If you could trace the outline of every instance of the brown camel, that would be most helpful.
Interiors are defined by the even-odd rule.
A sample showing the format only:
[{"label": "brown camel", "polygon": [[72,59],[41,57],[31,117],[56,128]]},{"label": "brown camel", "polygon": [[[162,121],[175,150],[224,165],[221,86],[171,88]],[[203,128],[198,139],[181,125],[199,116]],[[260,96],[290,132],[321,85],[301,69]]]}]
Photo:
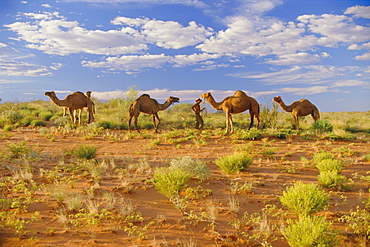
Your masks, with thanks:
[{"label": "brown camel", "polygon": [[[52,92],[45,92],[45,95],[49,97],[56,105],[63,107],[67,107],[69,111],[72,123],[76,123],[77,118],[76,120],[74,113],[74,111],[81,109],[81,110],[86,107],[88,108],[88,123],[90,123],[94,120],[93,113],[93,104],[92,100],[81,92],[76,92],[66,96],[65,99],[61,100],[58,99],[54,91],[50,91]],[[81,124],[81,118],[79,118],[79,124]]]},{"label": "brown camel", "polygon": [[[73,111],[75,120],[79,119],[77,120],[80,122],[81,117],[82,113],[82,109],[78,109]],[[85,95],[91,99],[91,97],[92,91],[86,91]],[[68,107],[63,107],[63,117],[66,116],[66,113],[68,109]],[[95,104],[92,100],[93,108],[93,112],[95,115]],[[89,110],[88,109],[87,107],[87,114]],[[91,122],[95,121],[94,120],[93,118]]]},{"label": "brown camel", "polygon": [[[167,99],[165,103],[161,104],[156,101],[157,100],[150,98],[151,97],[147,94],[143,94],[133,102],[130,106],[129,110],[130,116],[129,118],[128,129],[131,130],[130,127],[132,118],[134,117],[134,124],[136,129],[140,134],[137,124],[139,114],[142,112],[153,116],[153,124],[155,128],[155,132],[158,132],[158,127],[160,123],[160,120],[158,116],[158,111],[162,111],[168,108],[171,104],[175,102],[179,102],[180,100],[179,98],[171,96]],[[156,123],[156,118],[158,121],[158,123]]]},{"label": "brown camel", "polygon": [[[260,110],[258,102],[253,98],[248,96],[245,92],[239,90],[234,93],[234,95],[227,97],[221,102],[216,102],[210,92],[200,95],[200,97],[205,99],[215,109],[224,111],[226,114],[226,130],[225,134],[232,133],[234,130],[232,118],[232,114],[236,114],[249,110],[251,118],[249,129],[252,127],[254,118],[255,116],[257,123],[257,130],[259,127],[259,112]],[[230,133],[229,131],[230,128]]]},{"label": "brown camel", "polygon": [[316,106],[306,99],[302,99],[298,101],[293,102],[290,106],[285,105],[285,104],[281,98],[281,96],[277,96],[273,98],[273,101],[277,102],[281,107],[284,111],[292,113],[295,123],[297,131],[299,128],[299,117],[302,116],[306,116],[311,114],[311,115],[313,119],[315,123],[320,117],[319,111]]}]

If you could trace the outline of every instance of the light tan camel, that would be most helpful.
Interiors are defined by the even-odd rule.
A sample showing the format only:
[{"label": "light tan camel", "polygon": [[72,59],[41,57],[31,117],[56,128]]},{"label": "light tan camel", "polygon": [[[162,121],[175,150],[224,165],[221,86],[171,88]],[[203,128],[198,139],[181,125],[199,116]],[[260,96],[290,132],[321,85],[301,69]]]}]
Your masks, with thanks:
[{"label": "light tan camel", "polygon": [[[93,113],[93,104],[92,100],[81,92],[76,92],[66,96],[63,100],[59,100],[56,95],[54,91],[50,91],[52,92],[45,92],[45,95],[49,97],[53,103],[54,102],[57,105],[63,107],[67,107],[69,111],[72,123],[76,123],[77,118],[76,120],[74,113],[75,110],[81,109],[81,110],[86,107],[88,108],[88,123],[90,123],[94,120]],[[78,119],[79,123],[80,125],[81,123],[81,118]]]},{"label": "light tan camel", "polygon": [[255,116],[257,123],[257,130],[259,127],[259,112],[260,110],[258,102],[253,98],[248,96],[244,91],[238,90],[231,96],[227,97],[221,102],[216,102],[210,92],[205,93],[199,96],[204,99],[215,109],[224,111],[226,115],[226,130],[225,134],[232,133],[234,130],[232,118],[232,114],[236,114],[249,110],[251,118],[249,129],[252,127]]},{"label": "light tan camel", "polygon": [[[133,102],[130,106],[129,111],[130,115],[129,119],[128,128],[131,131],[130,127],[132,118],[134,118],[134,124],[136,129],[140,134],[137,124],[139,114],[142,112],[153,116],[153,124],[155,128],[155,132],[158,132],[158,127],[160,123],[160,120],[158,116],[158,111],[162,111],[168,108],[172,103],[179,102],[180,100],[179,98],[171,96],[167,99],[165,103],[161,104],[156,101],[157,100],[150,98],[149,94],[143,94]],[[156,123],[156,118],[158,121],[158,123]]]},{"label": "light tan camel", "polygon": [[311,115],[315,123],[320,117],[319,111],[316,106],[306,99],[302,99],[298,101],[293,102],[290,106],[285,105],[285,104],[281,98],[281,96],[277,96],[273,98],[273,101],[277,102],[281,107],[284,111],[292,113],[295,123],[297,131],[299,128],[299,118],[300,116],[304,116]]},{"label": "light tan camel", "polygon": [[[76,109],[78,110],[74,110],[73,112],[75,120],[76,121],[77,119],[80,123],[80,121],[82,114],[82,109]],[[92,91],[86,91],[85,95],[91,99],[91,98]],[[66,113],[68,109],[68,107],[63,107],[63,117],[66,116]],[[95,103],[91,100],[93,105],[93,112],[95,115]],[[93,118],[91,122],[95,121],[94,120]],[[88,106],[87,108],[87,114],[88,112]]]}]

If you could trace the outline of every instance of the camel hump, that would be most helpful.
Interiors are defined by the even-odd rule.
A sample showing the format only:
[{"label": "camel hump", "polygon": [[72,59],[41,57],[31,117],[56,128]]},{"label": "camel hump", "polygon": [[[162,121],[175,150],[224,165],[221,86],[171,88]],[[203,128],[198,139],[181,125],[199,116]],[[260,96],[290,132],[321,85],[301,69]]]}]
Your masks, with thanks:
[{"label": "camel hump", "polygon": [[238,97],[243,96],[247,96],[247,95],[244,91],[240,90],[237,90],[234,94],[234,96],[240,96]]},{"label": "camel hump", "polygon": [[143,94],[139,97],[141,98],[142,97],[149,97],[150,99],[150,95],[148,94]]}]

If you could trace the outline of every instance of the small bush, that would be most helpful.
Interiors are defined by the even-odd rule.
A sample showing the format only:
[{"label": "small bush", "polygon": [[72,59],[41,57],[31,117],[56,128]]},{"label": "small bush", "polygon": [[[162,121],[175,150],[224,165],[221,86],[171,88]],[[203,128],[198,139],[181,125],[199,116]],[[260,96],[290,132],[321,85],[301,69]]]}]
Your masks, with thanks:
[{"label": "small bush", "polygon": [[327,120],[323,119],[324,120],[318,120],[318,121],[314,123],[313,128],[315,130],[321,133],[328,132],[332,132],[333,128],[332,124]]},{"label": "small bush", "polygon": [[202,180],[209,178],[210,174],[209,169],[204,163],[194,160],[189,156],[185,156],[180,158],[174,159],[171,160],[170,165],[172,169],[179,169],[183,170],[191,175],[192,178],[194,178]]},{"label": "small bush", "polygon": [[238,131],[236,134],[232,135],[232,138],[238,140],[252,140],[259,139],[261,137],[261,133],[258,129],[252,128],[253,129],[247,130]]},{"label": "small bush", "polygon": [[53,115],[51,112],[47,111],[43,111],[39,113],[39,115],[40,119],[45,121],[49,121],[50,119]]},{"label": "small bush", "polygon": [[10,157],[14,158],[18,158],[23,157],[29,155],[32,151],[27,145],[25,142],[21,142],[19,143],[12,143],[7,146],[7,147],[11,154]]},{"label": "small bush", "polygon": [[343,186],[346,181],[346,177],[338,174],[336,171],[323,171],[325,172],[320,172],[320,174],[318,176],[318,180],[323,187],[328,188],[340,187]]},{"label": "small bush", "polygon": [[6,125],[3,127],[3,131],[6,132],[11,132],[13,129],[12,125]]},{"label": "small bush", "polygon": [[46,122],[42,120],[32,120],[30,124],[32,127],[37,126],[46,126]]},{"label": "small bush", "polygon": [[343,165],[341,161],[332,159],[326,159],[322,160],[316,164],[317,169],[321,172],[332,172],[341,173],[341,172],[343,169]]},{"label": "small bush", "polygon": [[346,222],[348,223],[348,228],[352,230],[356,235],[357,233],[357,239],[361,242],[366,244],[363,246],[366,246],[367,239],[370,240],[370,213],[368,209],[363,209],[358,206],[357,205],[356,211],[352,210],[351,210],[349,215],[345,215],[340,218],[339,221]]},{"label": "small bush", "polygon": [[29,126],[34,119],[29,117],[25,117],[27,118],[22,118],[24,119],[20,120],[20,124],[23,126]]},{"label": "small bush", "polygon": [[334,154],[327,152],[317,152],[319,153],[315,153],[313,157],[313,162],[315,165],[322,161],[323,160],[333,160],[335,159]]},{"label": "small bush", "polygon": [[296,182],[293,186],[287,187],[283,194],[280,198],[281,203],[291,211],[299,215],[305,215],[314,213],[324,208],[328,205],[329,197],[326,193],[315,184],[305,184],[301,182]]},{"label": "small bush", "polygon": [[239,153],[241,154],[236,154],[224,157],[225,158],[219,158],[215,161],[217,166],[221,169],[224,173],[229,174],[237,173],[243,171],[249,167],[252,164],[253,160],[252,158],[245,154]]},{"label": "small bush", "polygon": [[93,159],[96,155],[96,153],[98,149],[97,147],[89,145],[81,145],[73,152],[75,156],[79,157],[77,158],[89,159]]},{"label": "small bush", "polygon": [[330,230],[331,222],[326,221],[326,218],[318,216],[300,216],[298,220],[294,220],[288,219],[287,221],[289,225],[284,229],[282,233],[288,242],[291,247],[298,247],[321,246],[337,246],[339,240],[338,235]]},{"label": "small bush", "polygon": [[364,161],[370,161],[370,154],[366,154],[364,158]]},{"label": "small bush", "polygon": [[181,191],[181,190],[185,188],[185,185],[187,182],[191,177],[191,175],[185,171],[181,169],[174,169],[161,167],[156,169],[153,178],[153,183],[158,191],[165,196],[170,199],[176,198]]}]

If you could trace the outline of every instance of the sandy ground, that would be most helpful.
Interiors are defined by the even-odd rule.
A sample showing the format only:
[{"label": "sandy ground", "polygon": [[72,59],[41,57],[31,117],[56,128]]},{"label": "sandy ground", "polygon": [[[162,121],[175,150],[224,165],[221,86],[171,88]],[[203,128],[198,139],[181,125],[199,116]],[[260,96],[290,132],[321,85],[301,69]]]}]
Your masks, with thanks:
[{"label": "sandy ground", "polygon": [[[289,246],[279,230],[287,218],[296,218],[291,213],[281,220],[269,214],[264,226],[278,225],[275,229],[262,229],[263,223],[246,223],[242,215],[257,213],[262,214],[262,209],[268,205],[273,205],[287,213],[278,199],[286,187],[292,185],[297,181],[317,183],[318,170],[310,164],[303,162],[301,156],[311,160],[314,154],[321,150],[333,152],[345,162],[345,168],[342,175],[352,179],[347,190],[325,189],[331,196],[329,208],[318,213],[333,222],[332,228],[339,230],[341,237],[341,246],[358,246],[355,236],[348,231],[345,224],[338,221],[339,217],[353,209],[369,196],[369,184],[358,177],[368,175],[370,162],[364,162],[364,155],[370,153],[368,140],[331,141],[318,139],[314,137],[305,139],[295,135],[290,141],[269,137],[263,140],[245,141],[234,141],[230,136],[212,135],[202,138],[203,142],[185,141],[173,145],[163,139],[164,132],[157,134],[145,130],[143,135],[129,137],[127,131],[107,131],[91,138],[86,138],[87,133],[72,131],[68,133],[53,132],[48,136],[35,129],[22,128],[9,133],[7,138],[0,139],[0,149],[3,153],[3,159],[0,165],[0,170],[3,180],[14,174],[14,169],[24,166],[21,160],[6,158],[8,144],[24,142],[33,150],[42,156],[42,160],[29,162],[33,169],[33,180],[39,185],[45,186],[33,193],[34,201],[29,205],[26,212],[17,215],[28,221],[35,212],[39,212],[38,219],[26,225],[28,232],[20,238],[13,229],[7,227],[1,228],[0,239],[1,246],[163,246],[260,246],[265,241],[274,246]],[[61,184],[53,184],[43,176],[42,170],[54,171],[57,165],[63,163],[70,166],[79,161],[66,155],[66,151],[76,148],[83,144],[98,146],[96,160],[114,160],[114,167],[110,167],[93,189],[92,195],[87,192],[93,187],[88,176],[76,175],[71,191],[91,198],[102,207],[107,204],[103,197],[104,193],[109,192],[129,203],[141,214],[142,219],[134,222],[131,228],[136,227],[132,234],[125,230],[129,223],[114,217],[103,221],[99,224],[89,228],[82,223],[79,227],[63,226],[55,213],[64,205],[57,202],[50,194],[50,188]],[[193,188],[200,186],[204,190],[211,190],[210,194],[198,199],[187,199],[187,207],[183,212],[156,190],[148,180],[152,178],[155,168],[168,165],[171,159],[184,156],[189,156],[206,164],[210,170],[210,178],[203,181],[192,179],[188,185]],[[214,164],[217,158],[233,154],[237,151],[249,152],[253,158],[253,163],[246,171],[232,175],[226,175]],[[254,185],[251,190],[233,193],[230,188],[236,182],[240,184],[247,183]],[[230,205],[231,199],[238,203],[239,209],[233,212]],[[2,190],[3,196],[13,198],[18,195]],[[352,154],[340,152],[344,147],[354,152]],[[242,222],[237,228],[229,222]],[[152,140],[160,140],[155,146]],[[145,165],[148,169],[140,169],[141,165]],[[140,240],[140,232],[146,235]],[[254,240],[247,236],[258,236]],[[50,135],[55,139],[50,142]],[[121,185],[124,180],[127,186]],[[120,174],[118,170],[126,172]]]}]

